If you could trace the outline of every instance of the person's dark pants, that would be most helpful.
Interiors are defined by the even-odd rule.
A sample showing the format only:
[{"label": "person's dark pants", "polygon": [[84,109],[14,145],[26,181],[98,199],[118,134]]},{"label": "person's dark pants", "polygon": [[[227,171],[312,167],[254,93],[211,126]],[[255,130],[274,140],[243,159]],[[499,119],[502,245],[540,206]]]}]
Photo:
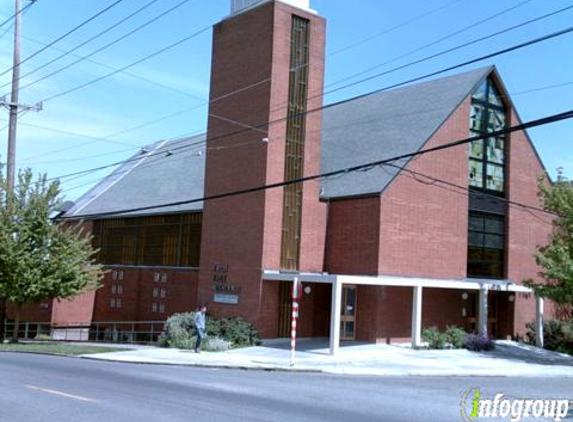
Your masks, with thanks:
[{"label": "person's dark pants", "polygon": [[196,328],[196,335],[197,335],[195,347],[195,352],[198,352],[205,337],[205,330],[200,328]]}]

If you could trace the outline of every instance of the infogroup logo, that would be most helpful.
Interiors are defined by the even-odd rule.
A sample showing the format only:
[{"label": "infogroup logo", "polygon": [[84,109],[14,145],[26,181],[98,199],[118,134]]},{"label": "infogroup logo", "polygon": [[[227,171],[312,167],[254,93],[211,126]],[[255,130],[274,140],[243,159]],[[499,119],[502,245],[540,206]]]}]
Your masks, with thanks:
[{"label": "infogroup logo", "polygon": [[476,422],[490,418],[498,418],[507,419],[512,422],[520,422],[523,418],[548,419],[557,422],[561,421],[568,415],[570,404],[570,399],[515,399],[506,397],[503,393],[498,393],[491,398],[483,398],[480,388],[470,388],[463,394],[461,402],[461,414],[463,422]]}]

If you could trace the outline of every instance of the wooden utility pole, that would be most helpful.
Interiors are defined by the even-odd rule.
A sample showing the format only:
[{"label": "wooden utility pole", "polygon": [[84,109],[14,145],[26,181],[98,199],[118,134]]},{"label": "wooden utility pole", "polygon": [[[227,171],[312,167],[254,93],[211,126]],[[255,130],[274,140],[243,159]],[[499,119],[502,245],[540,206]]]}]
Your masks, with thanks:
[{"label": "wooden utility pole", "polygon": [[19,92],[20,66],[20,50],[21,4],[21,0],[15,0],[15,16],[14,39],[14,44],[12,78],[12,84],[11,99],[9,107],[9,128],[8,141],[7,164],[7,183],[9,189],[14,189],[15,180],[16,139],[17,131],[17,127]]},{"label": "wooden utility pole", "polygon": [[[15,0],[14,31],[14,45],[12,75],[12,88],[10,101],[8,103],[5,98],[0,98],[0,104],[9,109],[9,126],[7,156],[7,188],[12,191],[15,187],[16,165],[16,146],[17,130],[18,114],[20,110],[27,110],[40,111],[43,105],[28,106],[19,104],[20,66],[21,61],[20,54],[20,38],[22,14],[21,0]],[[6,302],[5,298],[0,298],[0,339],[4,339],[4,332],[6,317]]]}]

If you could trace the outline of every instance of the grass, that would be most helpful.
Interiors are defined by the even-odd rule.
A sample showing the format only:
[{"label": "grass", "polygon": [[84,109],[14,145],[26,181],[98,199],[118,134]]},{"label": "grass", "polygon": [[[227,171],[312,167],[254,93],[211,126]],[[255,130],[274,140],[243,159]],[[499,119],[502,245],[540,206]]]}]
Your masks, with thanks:
[{"label": "grass", "polygon": [[0,344],[0,352],[23,352],[49,354],[66,355],[71,355],[76,356],[78,355],[91,354],[125,351],[130,349],[115,348],[111,347],[84,345],[80,345],[64,343],[58,343],[49,342],[45,343],[30,343],[8,344]]}]

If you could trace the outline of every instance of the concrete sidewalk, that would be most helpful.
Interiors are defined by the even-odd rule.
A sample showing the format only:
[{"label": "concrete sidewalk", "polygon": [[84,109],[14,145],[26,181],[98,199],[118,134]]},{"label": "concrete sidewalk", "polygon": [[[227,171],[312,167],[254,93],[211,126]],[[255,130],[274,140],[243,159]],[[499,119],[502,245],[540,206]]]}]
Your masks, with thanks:
[{"label": "concrete sidewalk", "polygon": [[286,341],[267,342],[263,346],[241,349],[220,353],[203,352],[199,354],[186,350],[144,347],[128,351],[83,356],[83,358],[131,363],[160,364],[228,368],[272,370],[307,371],[336,374],[399,376],[472,376],[573,377],[573,357],[509,341],[498,341],[496,351],[479,353],[462,350],[413,350],[405,345],[348,344],[341,348],[338,357],[329,356],[326,340],[299,340],[295,365],[290,367],[290,352]]}]

